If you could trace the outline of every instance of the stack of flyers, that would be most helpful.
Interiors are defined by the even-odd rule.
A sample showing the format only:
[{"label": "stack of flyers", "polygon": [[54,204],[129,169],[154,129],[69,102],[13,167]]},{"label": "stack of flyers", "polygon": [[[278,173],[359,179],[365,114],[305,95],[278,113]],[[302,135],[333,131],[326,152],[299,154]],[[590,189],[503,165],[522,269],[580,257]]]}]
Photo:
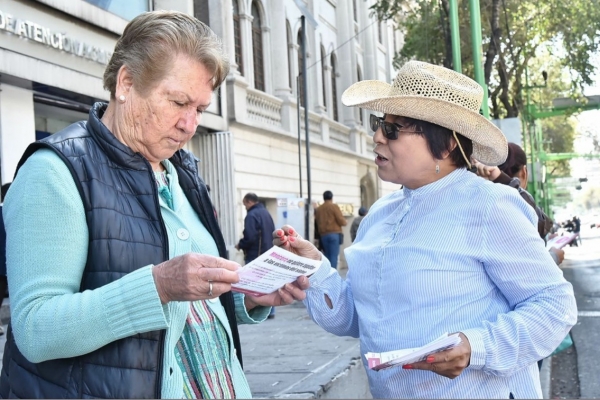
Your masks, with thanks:
[{"label": "stack of flyers", "polygon": [[459,333],[452,334],[444,333],[443,335],[431,342],[419,348],[414,348],[391,351],[380,353],[366,353],[365,357],[367,360],[369,368],[373,370],[379,370],[391,367],[405,365],[423,361],[431,354],[446,350],[454,347],[458,345],[462,342]]}]

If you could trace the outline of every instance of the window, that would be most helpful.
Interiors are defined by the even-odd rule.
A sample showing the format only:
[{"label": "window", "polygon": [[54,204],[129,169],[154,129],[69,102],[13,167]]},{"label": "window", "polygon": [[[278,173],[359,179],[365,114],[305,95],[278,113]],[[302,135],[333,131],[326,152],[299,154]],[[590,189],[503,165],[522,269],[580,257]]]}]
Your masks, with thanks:
[{"label": "window", "polygon": [[332,101],[332,112],[334,121],[339,121],[338,109],[337,104],[337,87],[336,83],[337,77],[337,64],[336,59],[334,54],[332,52],[331,59],[331,79]]},{"label": "window", "polygon": [[326,110],[327,106],[326,75],[326,55],[325,50],[323,46],[321,46],[321,56],[322,78],[322,98],[324,109],[325,107]]},{"label": "window", "polygon": [[378,41],[383,44],[383,24],[380,20],[378,23]]},{"label": "window", "polygon": [[304,94],[303,73],[302,75],[303,69],[303,31],[300,29],[297,36],[298,52],[298,75],[300,78],[298,84],[297,93],[299,93],[300,99],[300,106],[305,107],[304,100]]},{"label": "window", "polygon": [[259,10],[255,2],[252,2],[251,13],[253,18],[252,25],[253,56],[254,76],[254,87],[259,90],[264,91],[265,88],[263,57],[263,48],[262,25]]},{"label": "window", "polygon": [[357,4],[356,0],[353,0],[353,13],[354,21],[357,22],[358,22],[358,17]]},{"label": "window", "polygon": [[288,20],[286,20],[286,35],[287,51],[288,71],[288,75],[289,87],[291,88],[293,87],[292,82],[292,49],[291,28]]},{"label": "window", "polygon": [[[358,110],[359,117],[359,121],[360,125],[363,125],[363,112],[362,108],[358,107],[355,108]],[[357,82],[363,81],[362,80],[362,75],[361,71],[360,66],[357,65]]]},{"label": "window", "polygon": [[242,46],[240,20],[239,10],[237,0],[233,0],[233,15],[234,35],[235,61],[238,67],[238,70],[241,75],[244,75],[243,61],[242,54]]},{"label": "window", "polygon": [[126,1],[116,0],[83,0],[126,20],[130,20],[142,13],[150,10],[149,4],[149,0],[130,0]]}]

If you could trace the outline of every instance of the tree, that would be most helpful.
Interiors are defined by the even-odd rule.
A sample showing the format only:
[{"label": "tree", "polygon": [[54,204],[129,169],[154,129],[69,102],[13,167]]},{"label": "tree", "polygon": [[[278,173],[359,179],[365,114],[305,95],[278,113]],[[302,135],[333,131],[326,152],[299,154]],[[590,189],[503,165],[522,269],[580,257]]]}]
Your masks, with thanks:
[{"label": "tree", "polygon": [[[523,109],[526,83],[537,83],[534,79],[528,82],[526,72],[540,51],[546,51],[560,68],[568,73],[568,81],[564,81],[569,95],[580,96],[584,86],[592,84],[595,68],[590,57],[599,50],[600,7],[596,7],[587,0],[480,0],[484,59],[484,77],[489,90],[490,110],[493,118],[517,117]],[[384,20],[394,20],[405,33],[405,46],[395,58],[396,67],[410,59],[417,59],[452,68],[452,55],[450,43],[449,14],[449,0],[378,0],[371,8],[378,18]],[[468,0],[459,0],[459,19],[463,72],[473,77],[473,71]],[[565,77],[561,74],[557,77],[550,75],[549,82]],[[554,97],[564,96],[564,92],[558,91]]]}]

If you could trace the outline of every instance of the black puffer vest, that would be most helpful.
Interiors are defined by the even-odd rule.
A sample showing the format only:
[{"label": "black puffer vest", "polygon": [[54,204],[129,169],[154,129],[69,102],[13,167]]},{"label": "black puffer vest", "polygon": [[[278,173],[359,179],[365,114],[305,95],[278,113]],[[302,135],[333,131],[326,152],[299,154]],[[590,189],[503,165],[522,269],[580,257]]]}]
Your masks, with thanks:
[{"label": "black puffer vest", "polygon": [[[20,161],[19,167],[38,149],[46,148],[55,151],[69,168],[78,187],[85,209],[89,233],[89,247],[87,261],[81,284],[81,291],[98,288],[146,265],[160,263],[168,259],[169,250],[166,230],[161,215],[158,196],[151,166],[139,153],[134,153],[115,138],[99,119],[107,105],[97,102],[92,109],[87,123],[79,122],[50,137],[30,145]],[[0,397],[8,398],[161,398],[162,365],[165,330],[139,334],[111,343],[91,353],[74,358],[53,360],[35,364],[26,360],[17,347],[9,325],[0,380]],[[214,215],[206,187],[198,175],[195,156],[180,150],[170,160],[177,169],[179,183],[197,214],[214,239],[222,257],[226,256],[225,245]],[[230,291],[220,297],[230,322],[235,348],[240,349],[233,296]]]}]

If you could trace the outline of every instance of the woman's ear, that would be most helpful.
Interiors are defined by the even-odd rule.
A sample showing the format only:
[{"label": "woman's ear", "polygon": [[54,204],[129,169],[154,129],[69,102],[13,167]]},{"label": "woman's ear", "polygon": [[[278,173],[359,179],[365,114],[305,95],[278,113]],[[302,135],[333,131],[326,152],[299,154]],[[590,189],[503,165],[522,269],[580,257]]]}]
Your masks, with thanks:
[{"label": "woman's ear", "polygon": [[117,74],[116,89],[116,96],[125,95],[126,97],[129,93],[133,84],[133,77],[128,69],[124,64],[119,69]]}]

